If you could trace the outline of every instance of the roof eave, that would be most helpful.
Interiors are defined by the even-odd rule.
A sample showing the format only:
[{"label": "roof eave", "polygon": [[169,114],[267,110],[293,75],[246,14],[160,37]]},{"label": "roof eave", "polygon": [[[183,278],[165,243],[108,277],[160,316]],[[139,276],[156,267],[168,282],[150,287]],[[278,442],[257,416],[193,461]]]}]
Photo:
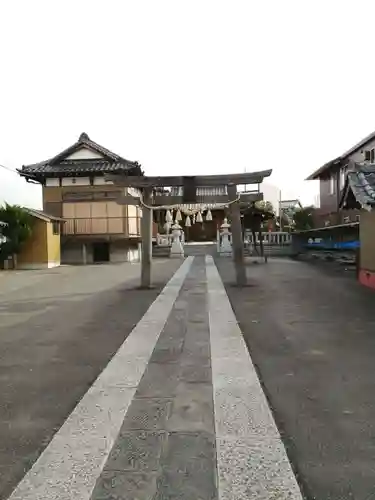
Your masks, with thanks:
[{"label": "roof eave", "polygon": [[342,160],[342,156],[337,158],[325,164],[319,168],[307,177],[305,180],[316,180],[321,178],[323,174],[327,172],[331,168],[340,164]]}]

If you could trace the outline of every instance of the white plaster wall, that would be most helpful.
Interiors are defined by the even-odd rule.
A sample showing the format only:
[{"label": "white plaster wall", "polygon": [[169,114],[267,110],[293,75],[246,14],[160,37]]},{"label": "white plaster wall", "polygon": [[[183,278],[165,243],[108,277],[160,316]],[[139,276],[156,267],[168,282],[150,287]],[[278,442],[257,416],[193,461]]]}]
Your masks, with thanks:
[{"label": "white plaster wall", "polygon": [[[61,264],[83,264],[83,256],[82,243],[64,243],[61,248]],[[92,247],[90,244],[86,244],[86,252],[87,264],[93,263],[93,256]]]},{"label": "white plaster wall", "polygon": [[62,178],[62,186],[75,186],[73,185],[79,186],[83,186],[90,185],[90,178],[88,177],[65,177],[67,178]]},{"label": "white plaster wall", "polygon": [[129,188],[125,188],[125,195],[128,194],[131,196],[136,197],[140,197],[141,193],[141,191],[139,189],[131,187],[127,187]]},{"label": "white plaster wall", "polygon": [[59,182],[59,178],[47,178],[46,181],[46,186],[49,187],[59,187],[60,183]]},{"label": "white plaster wall", "polygon": [[125,262],[134,262],[139,260],[140,256],[139,250],[138,246],[129,246],[128,242],[122,241],[117,242],[112,242],[110,246],[110,262],[114,263]]},{"label": "white plaster wall", "polygon": [[129,249],[128,254],[128,261],[131,262],[139,262],[140,260],[140,247],[134,248],[133,247]]},{"label": "white plaster wall", "polygon": [[71,159],[73,160],[80,159],[100,159],[104,156],[87,148],[83,147],[77,151],[65,158],[69,160]]},{"label": "white plaster wall", "polygon": [[60,266],[60,261],[49,261],[48,263],[44,262],[38,263],[23,263],[18,266],[18,269],[25,270],[31,270],[46,269],[58,267]]},{"label": "white plaster wall", "polygon": [[96,176],[98,177],[94,177],[94,185],[112,185],[113,183],[112,181],[108,181],[107,183],[104,176]]}]

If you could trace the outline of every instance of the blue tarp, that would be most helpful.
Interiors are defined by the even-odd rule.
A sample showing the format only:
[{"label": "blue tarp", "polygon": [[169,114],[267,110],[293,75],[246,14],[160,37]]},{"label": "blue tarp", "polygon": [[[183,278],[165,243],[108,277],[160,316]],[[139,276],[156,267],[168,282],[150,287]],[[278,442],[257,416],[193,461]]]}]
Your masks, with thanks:
[{"label": "blue tarp", "polygon": [[328,240],[326,241],[323,240],[319,242],[311,242],[306,244],[306,247],[311,248],[331,249],[344,250],[352,250],[356,249],[360,247],[360,242],[359,240],[340,242],[336,242]]}]

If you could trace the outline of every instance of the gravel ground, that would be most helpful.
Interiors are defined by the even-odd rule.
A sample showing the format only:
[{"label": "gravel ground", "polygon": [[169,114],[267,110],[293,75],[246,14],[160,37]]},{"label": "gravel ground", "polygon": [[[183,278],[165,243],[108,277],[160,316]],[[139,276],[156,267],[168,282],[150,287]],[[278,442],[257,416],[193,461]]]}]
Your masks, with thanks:
[{"label": "gravel ground", "polygon": [[160,290],[181,264],[179,260],[174,261],[158,259],[154,266],[153,272],[155,288],[151,290],[135,290],[139,282],[139,264],[125,264],[81,267],[63,267],[46,271],[30,271],[11,273],[2,273],[0,279],[0,499],[5,499],[37,458],[56,432],[156,297]]},{"label": "gravel ground", "polygon": [[229,259],[217,258],[217,264],[253,360],[256,366],[292,462],[304,491],[305,498],[323,500],[369,500],[374,498],[375,470],[374,464],[375,456],[375,322],[374,293],[356,283],[352,273],[338,272],[325,267],[286,259],[273,259],[267,263],[247,266],[250,286],[242,289],[233,286],[235,272]]}]

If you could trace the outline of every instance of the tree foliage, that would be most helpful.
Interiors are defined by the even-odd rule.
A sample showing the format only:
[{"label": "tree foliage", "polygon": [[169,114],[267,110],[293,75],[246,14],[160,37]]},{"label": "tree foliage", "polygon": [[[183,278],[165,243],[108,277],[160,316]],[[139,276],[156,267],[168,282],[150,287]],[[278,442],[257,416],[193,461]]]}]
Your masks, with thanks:
[{"label": "tree foliage", "polygon": [[274,211],[272,203],[267,201],[261,201],[253,203],[243,211],[243,224],[244,228],[249,229],[253,232],[261,232],[264,224],[267,221],[274,218]]},{"label": "tree foliage", "polygon": [[260,210],[267,213],[274,214],[274,209],[273,205],[270,201],[262,200],[261,201],[257,201],[255,204],[255,207]]},{"label": "tree foliage", "polygon": [[305,206],[307,207],[299,208],[295,211],[293,219],[293,229],[297,231],[313,229],[314,227],[314,219],[313,214],[315,210],[313,206]]},{"label": "tree foliage", "polygon": [[24,242],[30,237],[32,230],[32,219],[28,212],[23,208],[17,205],[12,205],[6,204],[0,207],[0,221],[6,224],[2,226],[0,230],[1,237],[0,250],[0,261],[4,261],[9,256],[18,254]]}]

